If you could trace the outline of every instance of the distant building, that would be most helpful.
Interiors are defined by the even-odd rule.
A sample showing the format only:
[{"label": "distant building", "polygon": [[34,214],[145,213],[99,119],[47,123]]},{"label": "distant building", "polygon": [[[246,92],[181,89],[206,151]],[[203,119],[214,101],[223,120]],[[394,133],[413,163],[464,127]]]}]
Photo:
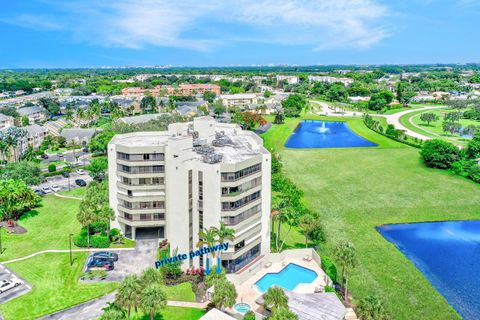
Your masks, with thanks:
[{"label": "distant building", "polygon": [[0,113],[0,129],[5,129],[9,127],[14,126],[14,118],[10,116],[5,115]]},{"label": "distant building", "polygon": [[63,128],[69,124],[64,120],[62,119],[58,119],[54,121],[49,121],[44,124],[46,125],[44,125],[48,132],[50,134],[53,136],[60,136],[62,129]]},{"label": "distant building", "polygon": [[83,128],[63,128],[60,135],[66,139],[66,143],[75,143],[76,145],[80,145],[85,146],[89,143],[91,139],[95,134],[96,130],[95,129]]},{"label": "distant building", "polygon": [[286,83],[291,85],[300,83],[299,82],[299,78],[298,76],[284,75],[277,75],[276,77],[277,83],[281,82],[282,81],[286,82]]},{"label": "distant building", "polygon": [[146,89],[137,87],[131,87],[122,89],[122,95],[141,95],[148,94],[156,96],[163,92],[166,95],[188,96],[192,96],[198,94],[202,94],[206,92],[211,92],[217,95],[221,94],[221,87],[217,85],[213,84],[181,84],[177,87],[171,86],[157,86],[153,88]]},{"label": "distant building", "polygon": [[349,78],[340,78],[328,76],[319,76],[309,75],[308,78],[309,82],[322,82],[331,84],[332,83],[339,82],[345,85],[345,86],[349,86],[353,83],[353,79]]},{"label": "distant building", "polygon": [[161,116],[165,114],[166,113],[159,113],[155,114],[146,114],[134,116],[124,117],[117,120],[119,121],[128,124],[139,124],[149,122],[149,121],[158,119]]},{"label": "distant building", "polygon": [[220,98],[225,107],[236,107],[245,108],[249,105],[253,104],[257,104],[259,101],[257,94],[251,93],[241,93],[237,94],[221,95]]},{"label": "distant building", "polygon": [[48,130],[44,127],[37,124],[33,124],[25,127],[24,128],[27,132],[27,138],[26,136],[27,141],[26,145],[30,146],[35,149],[38,149],[44,140],[48,133]]},{"label": "distant building", "polygon": [[30,107],[26,107],[18,109],[17,110],[20,116],[21,117],[25,116],[28,117],[29,121],[31,124],[42,121],[46,120],[46,111],[43,107],[39,106],[32,106]]}]

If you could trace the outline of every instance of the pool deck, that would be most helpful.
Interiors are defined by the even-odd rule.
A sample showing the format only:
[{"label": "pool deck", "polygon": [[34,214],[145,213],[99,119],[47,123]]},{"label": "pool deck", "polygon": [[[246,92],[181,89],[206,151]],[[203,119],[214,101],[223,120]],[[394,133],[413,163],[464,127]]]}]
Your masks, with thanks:
[{"label": "pool deck", "polygon": [[[300,266],[307,268],[316,272],[318,276],[312,283],[301,283],[291,291],[297,293],[314,293],[316,288],[326,286],[329,280],[325,273],[321,268],[318,262],[313,259],[306,261],[303,257],[307,256],[307,251],[300,249],[290,251],[298,251],[290,257],[287,251],[281,254],[269,254],[272,255],[283,255],[280,258],[268,259],[268,256],[256,262],[249,270],[243,271],[252,273],[249,275],[238,274],[228,275],[230,281],[235,285],[238,295],[237,302],[249,303],[254,311],[260,311],[263,307],[255,302],[262,294],[255,286],[256,282],[268,273],[278,273],[290,263],[294,263]],[[277,262],[273,262],[270,260],[281,260]],[[233,309],[227,311],[234,312]]]}]

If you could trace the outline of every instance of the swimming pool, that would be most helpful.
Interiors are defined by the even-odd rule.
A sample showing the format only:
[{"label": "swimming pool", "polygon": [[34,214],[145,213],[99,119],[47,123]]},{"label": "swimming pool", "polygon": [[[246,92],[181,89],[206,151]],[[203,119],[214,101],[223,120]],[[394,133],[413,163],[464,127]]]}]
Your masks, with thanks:
[{"label": "swimming pool", "polygon": [[378,145],[358,135],[351,130],[346,122],[336,122],[312,120],[302,120],[286,142],[284,147],[291,148],[337,148],[360,147],[373,147]]},{"label": "swimming pool", "polygon": [[277,273],[268,273],[255,283],[256,286],[261,293],[265,292],[272,286],[278,286],[291,291],[301,283],[310,283],[314,281],[318,276],[316,272],[312,270],[298,265],[293,263],[290,263],[279,272]]},{"label": "swimming pool", "polygon": [[468,320],[479,319],[480,311],[480,279],[478,275],[480,271],[480,220],[456,221],[385,225],[376,228],[380,233],[397,247],[424,275],[435,288],[464,319]]}]

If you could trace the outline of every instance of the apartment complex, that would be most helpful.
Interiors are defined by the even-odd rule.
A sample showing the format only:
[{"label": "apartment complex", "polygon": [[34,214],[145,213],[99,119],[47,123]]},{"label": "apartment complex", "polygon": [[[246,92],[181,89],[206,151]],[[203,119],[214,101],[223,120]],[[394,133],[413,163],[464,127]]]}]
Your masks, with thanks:
[{"label": "apartment complex", "polygon": [[181,84],[177,87],[171,86],[157,86],[153,88],[149,89],[145,89],[137,87],[130,87],[122,89],[122,95],[137,95],[150,94],[154,96],[161,94],[167,95],[188,96],[192,96],[198,94],[202,94],[206,92],[211,92],[217,95],[221,94],[221,87],[217,85],[213,84]]},{"label": "apartment complex", "polygon": [[[141,132],[118,135],[113,138],[108,147],[110,204],[117,215],[111,226],[120,228],[128,238],[138,239],[148,235],[169,240],[172,249],[178,248],[178,253],[186,253],[197,249],[198,231],[213,226],[218,227],[222,220],[228,228],[235,229],[235,238],[226,252],[222,253],[222,265],[230,272],[235,272],[260,255],[269,252],[269,228],[271,181],[271,155],[263,146],[261,138],[252,132],[242,130],[238,125],[218,123],[211,117],[194,118],[193,122],[171,124],[166,132]],[[203,257],[197,257],[183,264],[183,268],[204,266]]]},{"label": "apartment complex", "polygon": [[238,107],[244,108],[249,105],[253,104],[257,104],[259,102],[259,98],[257,94],[251,93],[238,93],[240,94],[235,94],[221,95],[220,98],[224,106],[229,107],[233,106]]}]

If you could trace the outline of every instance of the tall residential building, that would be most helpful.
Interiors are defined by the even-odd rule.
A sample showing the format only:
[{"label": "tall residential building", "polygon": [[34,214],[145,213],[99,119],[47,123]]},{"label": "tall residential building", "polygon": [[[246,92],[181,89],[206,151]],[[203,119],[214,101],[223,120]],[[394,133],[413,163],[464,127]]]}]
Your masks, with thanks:
[{"label": "tall residential building", "polygon": [[[178,253],[186,253],[197,249],[199,231],[213,226],[218,227],[222,220],[227,227],[235,230],[235,238],[226,252],[222,253],[222,265],[230,272],[235,272],[259,256],[269,251],[270,243],[269,218],[270,214],[271,180],[271,154],[263,147],[262,139],[252,132],[242,130],[238,125],[218,123],[211,117],[199,117],[188,123],[176,123],[169,126],[168,131],[158,132],[141,132],[118,135],[113,138],[108,147],[110,204],[115,211],[116,219],[112,223],[112,227],[120,228],[127,237],[137,239],[147,235],[169,240],[172,249],[178,248]],[[198,257],[183,263],[183,268],[204,266],[203,257]]]}]

